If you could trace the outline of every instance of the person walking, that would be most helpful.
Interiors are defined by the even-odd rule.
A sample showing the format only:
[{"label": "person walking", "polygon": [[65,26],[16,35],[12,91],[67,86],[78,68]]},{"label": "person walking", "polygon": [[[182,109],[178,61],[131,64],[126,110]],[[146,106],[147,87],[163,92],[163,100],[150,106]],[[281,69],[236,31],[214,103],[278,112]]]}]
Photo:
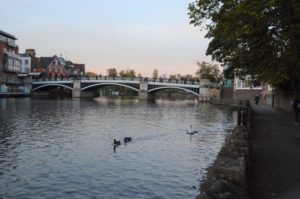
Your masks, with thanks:
[{"label": "person walking", "polygon": [[297,94],[293,100],[292,102],[292,106],[294,115],[294,125],[298,125],[299,123],[298,119],[299,120],[300,105],[300,101],[299,94]]},{"label": "person walking", "polygon": [[255,98],[255,102],[257,106],[260,98],[259,95],[256,95]]}]

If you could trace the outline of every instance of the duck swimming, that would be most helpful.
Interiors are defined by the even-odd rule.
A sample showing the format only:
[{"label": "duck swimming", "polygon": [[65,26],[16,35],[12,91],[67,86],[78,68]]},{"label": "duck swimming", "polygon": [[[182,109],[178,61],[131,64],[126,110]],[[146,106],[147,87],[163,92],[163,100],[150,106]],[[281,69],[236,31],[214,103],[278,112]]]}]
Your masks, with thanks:
[{"label": "duck swimming", "polygon": [[124,140],[125,143],[132,141],[132,138],[130,137],[125,137]]},{"label": "duck swimming", "polygon": [[113,144],[116,145],[120,145],[121,143],[122,142],[115,140],[117,139],[114,139]]}]

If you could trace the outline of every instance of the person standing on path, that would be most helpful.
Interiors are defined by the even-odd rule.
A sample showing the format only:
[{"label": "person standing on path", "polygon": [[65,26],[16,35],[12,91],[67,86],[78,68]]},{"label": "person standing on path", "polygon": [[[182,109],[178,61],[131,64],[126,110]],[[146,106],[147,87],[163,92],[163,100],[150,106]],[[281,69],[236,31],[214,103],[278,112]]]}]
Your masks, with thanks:
[{"label": "person standing on path", "polygon": [[255,99],[256,104],[257,106],[260,98],[259,95],[257,95],[256,94]]},{"label": "person standing on path", "polygon": [[293,100],[292,102],[292,106],[294,114],[294,125],[298,125],[299,124],[298,119],[299,121],[300,104],[300,100],[299,95],[298,93]]}]

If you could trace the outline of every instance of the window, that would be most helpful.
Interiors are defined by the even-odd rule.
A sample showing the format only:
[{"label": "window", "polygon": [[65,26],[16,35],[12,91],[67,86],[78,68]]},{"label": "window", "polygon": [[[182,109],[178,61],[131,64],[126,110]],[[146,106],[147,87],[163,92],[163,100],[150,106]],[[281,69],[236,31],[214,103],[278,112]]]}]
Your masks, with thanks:
[{"label": "window", "polygon": [[8,59],[8,63],[9,65],[13,65],[13,59]]},{"label": "window", "polygon": [[0,40],[4,42],[7,42],[8,38],[4,36],[0,35]]},{"label": "window", "polygon": [[25,60],[25,65],[28,65],[28,60]]},{"label": "window", "polygon": [[239,89],[262,89],[262,85],[261,82],[252,82],[249,80],[250,79],[246,77],[245,80],[241,80],[237,78],[235,79],[236,85],[236,87],[234,88]]}]

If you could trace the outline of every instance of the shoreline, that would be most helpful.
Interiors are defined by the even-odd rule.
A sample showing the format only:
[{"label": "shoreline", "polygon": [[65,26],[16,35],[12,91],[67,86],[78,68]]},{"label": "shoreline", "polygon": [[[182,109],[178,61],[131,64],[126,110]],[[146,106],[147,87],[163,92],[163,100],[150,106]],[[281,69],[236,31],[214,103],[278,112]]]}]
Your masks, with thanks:
[{"label": "shoreline", "polygon": [[0,98],[23,98],[30,97],[32,96],[28,93],[0,93]]},{"label": "shoreline", "polygon": [[249,197],[247,187],[247,166],[249,163],[249,133],[251,110],[249,102],[232,103],[234,100],[219,100],[212,104],[226,105],[230,105],[234,108],[238,109],[238,122],[237,126],[233,129],[231,133],[225,140],[225,142],[218,154],[217,157],[212,166],[207,169],[207,173],[204,181],[201,185],[201,193],[195,198],[198,199],[227,198],[231,198],[248,199]]}]

